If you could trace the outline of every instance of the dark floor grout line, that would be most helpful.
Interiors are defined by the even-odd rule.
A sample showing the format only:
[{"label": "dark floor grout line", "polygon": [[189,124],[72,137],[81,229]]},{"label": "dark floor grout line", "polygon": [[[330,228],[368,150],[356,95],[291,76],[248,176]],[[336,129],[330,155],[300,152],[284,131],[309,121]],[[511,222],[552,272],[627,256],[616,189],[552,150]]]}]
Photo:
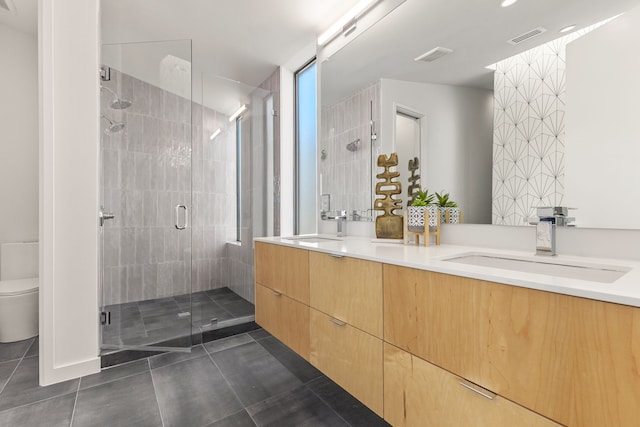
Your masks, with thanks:
[{"label": "dark floor grout line", "polygon": [[[198,344],[194,346],[192,346],[192,347],[203,346],[203,347],[205,354],[204,354],[200,356],[196,356],[186,359],[175,361],[171,363],[154,368],[153,369],[150,365],[150,359],[152,358],[161,356],[165,354],[169,354],[172,352],[163,353],[158,355],[152,356],[146,358],[149,364],[150,371],[167,367],[175,365],[181,363],[204,357],[208,355],[208,353],[206,349],[202,344]],[[189,353],[192,354],[194,353]],[[115,365],[118,366],[120,365]]]},{"label": "dark floor grout line", "polygon": [[318,399],[322,402],[332,411],[342,420],[344,421],[347,426],[352,427],[353,427],[352,424],[342,417],[342,415],[337,411],[324,399],[317,393],[314,390],[307,386],[307,383],[305,383],[305,387],[313,394],[318,397]]},{"label": "dark floor grout line", "polygon": [[[82,390],[87,390],[100,386],[107,384],[109,384],[117,381],[126,379],[139,375],[149,372],[150,372],[150,370],[148,371],[144,371],[128,375],[118,378],[110,380],[94,385],[89,386]],[[123,366],[121,365],[115,365],[118,366]],[[139,360],[137,361],[141,360],[143,359],[137,359]]]},{"label": "dark floor grout line", "polygon": [[78,385],[75,396],[74,404],[70,421],[69,427],[72,427],[76,409],[77,405],[78,398],[81,384],[82,380],[83,377],[81,377],[79,383],[78,381]]},{"label": "dark floor grout line", "polygon": [[164,427],[165,423],[164,424],[164,419],[160,405],[157,394],[157,391],[154,379],[153,372],[151,368],[149,358],[147,358],[147,361],[150,374],[152,382],[152,386],[154,391],[154,395],[157,405],[159,413],[161,420],[162,427]]},{"label": "dark floor grout line", "polygon": [[[31,347],[31,346],[35,340],[35,338],[34,338],[31,345],[29,345],[22,355],[22,357],[20,357],[18,362],[16,366],[9,377],[8,377],[6,382],[5,383],[1,389],[0,387],[0,396],[2,393],[6,388],[17,370],[22,363],[25,358],[25,356],[28,352]],[[14,359],[11,361],[15,360],[19,359]]]},{"label": "dark floor grout line", "polygon": [[[207,355],[217,370],[219,371],[225,382],[242,407],[246,410],[247,408],[227,378],[222,370],[217,364],[213,358],[212,355],[207,353]],[[254,424],[258,424],[256,423],[254,422]]]},{"label": "dark floor grout line", "polygon": [[[219,339],[211,341],[208,341],[211,343],[215,343],[220,342],[244,335],[246,335],[253,340],[253,342],[258,342],[254,339],[247,333],[249,332],[243,332],[245,333],[237,334],[233,335]],[[226,348],[222,349],[211,352],[210,353],[205,344],[205,343],[201,344],[204,348],[206,353],[210,355],[216,353],[226,350],[238,347],[246,344],[250,344],[252,342],[251,341],[247,342],[246,342]]]},{"label": "dark floor grout line", "polygon": [[69,395],[76,392],[71,392],[67,393],[61,394],[30,402],[26,403],[12,407],[1,410],[0,409],[0,414],[4,412],[9,411],[16,409],[25,407],[31,405],[44,402],[50,400],[68,395]]}]

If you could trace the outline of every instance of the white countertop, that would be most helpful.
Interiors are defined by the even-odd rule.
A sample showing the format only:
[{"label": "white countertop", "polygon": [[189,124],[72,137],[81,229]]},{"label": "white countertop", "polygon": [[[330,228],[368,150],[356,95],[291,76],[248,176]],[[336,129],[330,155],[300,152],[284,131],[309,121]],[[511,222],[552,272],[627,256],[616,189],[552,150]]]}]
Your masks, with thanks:
[{"label": "white countertop", "polygon": [[[395,243],[381,243],[365,237],[347,236],[334,240],[327,240],[319,242],[310,242],[302,240],[293,240],[282,237],[257,238],[254,240],[297,248],[385,263],[499,283],[633,306],[640,307],[640,262],[625,260],[581,257],[560,255],[550,258],[555,263],[569,263],[603,265],[612,266],[629,270],[626,274],[612,283],[605,283],[562,277],[458,263],[444,260],[461,254],[478,253],[514,257],[531,257],[534,251],[529,252],[489,249],[477,247],[453,245],[427,246],[406,245]],[[335,236],[325,236],[328,238],[337,239]]]}]

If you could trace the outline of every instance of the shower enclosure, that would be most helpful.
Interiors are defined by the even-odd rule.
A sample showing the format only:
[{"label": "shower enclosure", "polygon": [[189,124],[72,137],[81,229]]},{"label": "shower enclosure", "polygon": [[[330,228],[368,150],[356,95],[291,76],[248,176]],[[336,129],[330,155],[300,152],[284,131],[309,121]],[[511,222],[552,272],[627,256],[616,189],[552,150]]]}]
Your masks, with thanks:
[{"label": "shower enclosure", "polygon": [[[274,139],[273,92],[265,88],[258,88],[192,71],[191,40],[103,45],[102,51],[101,83],[101,244],[101,349],[103,354],[116,350],[187,350],[211,330],[254,321],[252,237],[272,234],[278,230],[276,171],[278,151]],[[230,117],[243,104],[247,111],[236,117]]]}]

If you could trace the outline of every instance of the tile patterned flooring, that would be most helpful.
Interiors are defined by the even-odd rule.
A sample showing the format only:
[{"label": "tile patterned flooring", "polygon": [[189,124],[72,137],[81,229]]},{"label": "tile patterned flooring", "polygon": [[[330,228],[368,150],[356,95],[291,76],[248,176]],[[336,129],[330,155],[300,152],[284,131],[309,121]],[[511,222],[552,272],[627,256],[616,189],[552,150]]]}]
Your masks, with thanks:
[{"label": "tile patterned flooring", "polygon": [[0,345],[0,427],[151,426],[212,427],[275,426],[345,426],[362,427],[389,426],[383,420],[264,330],[260,329],[192,347],[192,353],[165,353],[105,369],[100,373],[46,387],[38,387],[38,340],[34,339]]},{"label": "tile patterned flooring", "polygon": [[[254,305],[240,297],[228,288],[224,287],[212,290],[194,293],[190,296],[185,295],[106,306],[105,310],[111,312],[111,324],[103,328],[103,344],[107,346],[136,345],[147,345],[169,340],[175,338],[218,327],[237,321],[252,321],[254,314]],[[191,312],[191,319],[182,315]]]}]

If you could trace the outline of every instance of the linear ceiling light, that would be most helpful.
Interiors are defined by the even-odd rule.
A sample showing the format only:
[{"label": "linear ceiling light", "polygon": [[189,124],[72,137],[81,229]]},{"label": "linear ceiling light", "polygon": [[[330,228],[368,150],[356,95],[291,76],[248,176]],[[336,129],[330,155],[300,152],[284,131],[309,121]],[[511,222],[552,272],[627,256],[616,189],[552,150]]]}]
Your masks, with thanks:
[{"label": "linear ceiling light", "polygon": [[219,128],[213,132],[208,139],[213,140],[221,133],[221,128]]},{"label": "linear ceiling light", "polygon": [[331,40],[341,31],[342,31],[344,26],[370,8],[377,0],[360,0],[357,4],[344,15],[329,28],[318,37],[317,41],[318,45],[322,46]]},{"label": "linear ceiling light", "polygon": [[242,104],[231,116],[230,115],[229,122],[232,122],[243,113],[247,110],[247,106],[246,104]]}]

